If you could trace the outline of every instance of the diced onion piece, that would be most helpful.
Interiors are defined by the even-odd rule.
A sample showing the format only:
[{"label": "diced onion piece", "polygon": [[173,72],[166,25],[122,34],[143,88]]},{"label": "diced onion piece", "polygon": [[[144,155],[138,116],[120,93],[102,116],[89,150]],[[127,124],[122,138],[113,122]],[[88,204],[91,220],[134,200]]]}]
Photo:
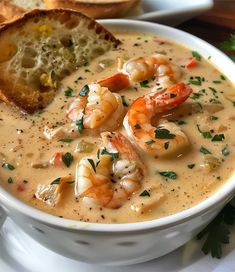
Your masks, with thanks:
[{"label": "diced onion piece", "polygon": [[214,170],[220,166],[221,164],[220,160],[216,157],[212,155],[208,154],[206,155],[205,155],[203,159],[203,163],[199,166],[202,168],[206,170],[206,172],[210,172]]},{"label": "diced onion piece", "polygon": [[75,152],[82,153],[91,153],[94,149],[94,144],[87,142],[83,140],[81,140],[77,145],[75,151]]}]

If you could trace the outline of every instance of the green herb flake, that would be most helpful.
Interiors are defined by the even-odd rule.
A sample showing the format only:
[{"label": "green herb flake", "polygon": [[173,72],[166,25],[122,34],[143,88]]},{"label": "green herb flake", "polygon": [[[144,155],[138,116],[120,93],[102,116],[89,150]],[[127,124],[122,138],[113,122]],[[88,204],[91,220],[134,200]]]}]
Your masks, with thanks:
[{"label": "green herb flake", "polygon": [[143,197],[147,196],[150,197],[150,193],[146,190],[144,190],[139,196]]},{"label": "green herb flake", "polygon": [[212,98],[212,100],[211,98],[209,102],[213,104],[221,104],[221,102],[217,99]]},{"label": "green herb flake", "polygon": [[175,122],[179,125],[183,125],[187,124],[186,121],[182,120],[178,120]]},{"label": "green herb flake", "polygon": [[200,54],[196,51],[192,51],[192,55],[197,61],[201,61],[201,57],[202,58]]},{"label": "green herb flake", "polygon": [[213,142],[216,141],[223,141],[225,138],[224,134],[218,134],[214,135],[211,141]]},{"label": "green herb flake", "polygon": [[11,177],[9,177],[7,181],[9,183],[7,184],[12,184],[13,182],[13,178]]},{"label": "green herb flake", "polygon": [[161,172],[158,172],[160,175],[166,178],[173,179],[173,180],[177,179],[178,176],[175,172],[171,171],[165,171]]},{"label": "green herb flake", "polygon": [[153,140],[149,140],[151,141],[146,141],[145,144],[150,145],[156,142]]},{"label": "green herb flake", "polygon": [[72,164],[73,160],[73,155],[71,153],[67,152],[62,156],[62,160],[64,164],[68,167]]},{"label": "green herb flake", "polygon": [[228,146],[225,146],[222,150],[221,152],[223,155],[224,156],[228,156],[230,153]]},{"label": "green herb flake", "polygon": [[164,144],[164,148],[166,151],[169,147],[170,142],[165,142]]},{"label": "green herb flake", "polygon": [[220,118],[216,116],[210,116],[210,119],[213,120],[218,120]]},{"label": "green herb flake", "polygon": [[229,227],[233,225],[235,221],[235,209],[231,204],[227,204],[213,220],[213,221],[208,224],[197,236],[197,239],[201,240],[204,236],[206,238],[202,247],[202,251],[206,254],[211,253],[211,257],[221,258],[222,254],[222,245],[224,244],[228,244],[229,242],[229,236],[230,232]]},{"label": "green herb flake", "polygon": [[83,116],[82,118],[76,121],[76,125],[78,129],[79,133],[82,133],[84,128],[83,121]]},{"label": "green herb flake", "polygon": [[89,91],[89,86],[88,85],[84,85],[80,91],[79,94],[79,96],[85,97],[88,93]]},{"label": "green herb flake", "polygon": [[232,34],[229,40],[222,43],[221,46],[224,50],[233,51],[235,50],[235,33],[233,34]]},{"label": "green herb flake", "polygon": [[88,69],[85,69],[86,74],[87,73],[92,72]]},{"label": "green herb flake", "polygon": [[141,126],[138,124],[137,124],[133,126],[135,127],[133,128],[137,129],[141,129]]},{"label": "green herb flake", "polygon": [[66,143],[70,143],[74,140],[70,138],[63,138],[58,141]]},{"label": "green herb flake", "polygon": [[101,151],[101,155],[107,155],[111,156],[111,159],[112,161],[119,158],[119,153],[118,152],[114,153],[108,152],[106,148],[105,148]]},{"label": "green herb flake", "polygon": [[96,171],[96,167],[94,161],[91,159],[87,159],[90,164],[92,167],[94,171],[95,173]]},{"label": "green herb flake", "polygon": [[221,74],[220,77],[222,80],[226,80],[225,76]]},{"label": "green herb flake", "polygon": [[123,94],[121,97],[123,106],[128,107],[129,105],[126,100],[125,96]]},{"label": "green herb flake", "polygon": [[4,163],[3,162],[2,167],[11,171],[13,171],[15,168],[12,164],[8,163]]},{"label": "green herb flake", "polygon": [[198,124],[197,125],[198,131],[200,132],[202,136],[206,139],[212,138],[212,136],[210,132],[208,131],[204,132],[202,131],[201,130]]},{"label": "green herb flake", "polygon": [[195,77],[194,79],[190,79],[189,82],[189,84],[200,86],[202,85],[202,83],[203,79],[200,77]]},{"label": "green herb flake", "polygon": [[148,84],[150,82],[147,80],[140,82],[140,86],[143,88],[150,88]]},{"label": "green herb flake", "polygon": [[98,149],[97,152],[97,157],[99,160],[100,156],[100,149]]},{"label": "green herb flake", "polygon": [[190,169],[193,169],[195,166],[195,164],[190,164],[186,166]]},{"label": "green herb flake", "polygon": [[71,97],[73,94],[73,89],[69,87],[67,87],[67,88],[64,92],[65,96],[67,97]]},{"label": "green herb flake", "polygon": [[176,135],[171,133],[170,132],[168,129],[162,128],[156,128],[155,133],[155,138],[162,139],[174,139]]},{"label": "green herb flake", "polygon": [[220,84],[222,82],[219,80],[218,80],[211,81],[215,84]]},{"label": "green herb flake", "polygon": [[170,96],[170,98],[175,98],[177,95],[173,93],[171,93]]},{"label": "green herb flake", "polygon": [[207,154],[212,154],[209,150],[202,146],[201,145],[200,152],[206,155]]},{"label": "green herb flake", "polygon": [[59,177],[57,178],[50,183],[50,185],[59,185],[60,183],[61,177]]}]

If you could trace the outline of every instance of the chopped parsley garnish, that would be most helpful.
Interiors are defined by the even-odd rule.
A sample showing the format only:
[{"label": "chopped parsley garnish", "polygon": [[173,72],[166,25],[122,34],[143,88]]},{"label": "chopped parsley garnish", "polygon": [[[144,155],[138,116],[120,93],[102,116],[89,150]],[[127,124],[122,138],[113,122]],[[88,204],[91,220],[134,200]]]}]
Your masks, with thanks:
[{"label": "chopped parsley garnish", "polygon": [[137,125],[134,125],[135,129],[141,129],[141,126],[139,124],[135,124]]},{"label": "chopped parsley garnish", "polygon": [[62,142],[69,143],[73,141],[73,139],[69,138],[63,138],[58,141]]},{"label": "chopped parsley garnish", "polygon": [[231,153],[230,152],[228,148],[228,146],[226,146],[222,149],[221,154],[222,152],[223,156],[227,156]]},{"label": "chopped parsley garnish", "polygon": [[235,108],[235,101],[232,102],[232,103]]},{"label": "chopped parsley garnish", "polygon": [[173,93],[171,93],[170,96],[170,98],[175,98],[177,95]]},{"label": "chopped parsley garnish", "polygon": [[161,172],[157,172],[162,176],[170,179],[176,180],[174,179],[177,179],[177,174],[175,172],[171,171],[165,171]]},{"label": "chopped parsley garnish", "polygon": [[190,98],[194,100],[197,100],[200,99],[203,95],[204,97],[204,93],[202,91],[198,91],[200,92],[195,93],[194,92]]},{"label": "chopped parsley garnish", "polygon": [[7,181],[10,185],[11,184],[13,183],[13,178],[11,177],[9,177]]},{"label": "chopped parsley garnish", "polygon": [[98,149],[97,153],[97,157],[99,160],[100,156],[100,149]]},{"label": "chopped parsley garnish", "polygon": [[203,81],[204,81],[203,78],[196,76],[198,77],[193,78],[195,79],[191,79],[190,78],[189,83],[193,85],[201,86]]},{"label": "chopped parsley garnish", "polygon": [[2,167],[11,171],[15,169],[15,168],[12,164],[8,163],[4,163],[3,162]]},{"label": "chopped parsley garnish", "polygon": [[148,84],[150,82],[147,80],[140,82],[140,86],[144,88],[150,88]]},{"label": "chopped parsley garnish", "polygon": [[146,190],[144,190],[139,196],[145,197],[146,196],[150,197],[150,193]]},{"label": "chopped parsley garnish", "polygon": [[85,97],[88,93],[89,91],[89,86],[88,85],[84,85],[80,91],[79,94],[79,96]]},{"label": "chopped parsley garnish", "polygon": [[162,128],[158,127],[160,128],[156,128],[155,133],[155,138],[162,139],[174,139],[176,135],[171,133],[170,132],[168,129]]},{"label": "chopped parsley garnish", "polygon": [[222,245],[224,244],[228,244],[229,242],[229,236],[230,232],[229,229],[229,225],[231,226],[234,224],[235,220],[235,209],[231,204],[227,204],[215,218],[197,235],[197,239],[202,239],[203,237],[207,237],[203,245],[201,250],[206,254],[210,252],[212,257],[221,258],[222,254]]},{"label": "chopped parsley garnish", "polygon": [[50,183],[50,185],[58,185],[60,183],[61,177],[59,177],[57,178]]},{"label": "chopped parsley garnish", "polygon": [[208,88],[212,91],[212,92],[215,98],[218,98],[217,91],[215,88],[211,87]]},{"label": "chopped parsley garnish", "polygon": [[229,40],[222,43],[221,46],[224,50],[233,51],[235,50],[235,33],[233,34],[231,34],[231,36]]},{"label": "chopped parsley garnish", "polygon": [[85,71],[86,73],[91,72],[89,69],[85,69]]},{"label": "chopped parsley garnish", "polygon": [[72,164],[73,160],[73,155],[71,153],[67,152],[62,156],[62,160],[64,164],[68,167]]},{"label": "chopped parsley garnish", "polygon": [[193,169],[195,166],[195,164],[190,164],[186,166],[190,169]]},{"label": "chopped parsley garnish", "polygon": [[78,129],[79,132],[82,133],[84,128],[83,121],[83,116],[82,118],[76,121],[76,125]]},{"label": "chopped parsley garnish", "polygon": [[211,81],[216,84],[220,84],[222,82],[219,80],[213,80],[215,81]]},{"label": "chopped parsley garnish", "polygon": [[211,141],[223,141],[225,138],[224,134],[218,134],[214,135]]},{"label": "chopped parsley garnish", "polygon": [[154,140],[150,140],[150,141],[145,142],[145,144],[150,145],[156,142]]},{"label": "chopped parsley garnish", "polygon": [[114,153],[108,152],[106,148],[104,148],[101,152],[102,155],[107,155],[111,156],[112,160],[111,158],[112,161],[119,158],[119,153],[118,152]]},{"label": "chopped parsley garnish", "polygon": [[67,88],[64,92],[65,96],[67,97],[71,97],[73,94],[73,89],[69,87],[67,87]]},{"label": "chopped parsley garnish", "polygon": [[192,51],[192,55],[197,61],[201,61],[201,55],[196,51]]},{"label": "chopped parsley garnish", "polygon": [[169,147],[170,142],[165,142],[164,145],[165,150],[167,150]]},{"label": "chopped parsley garnish", "polygon": [[206,155],[207,154],[212,154],[209,150],[202,146],[201,145],[200,152]]},{"label": "chopped parsley garnish", "polygon": [[213,120],[217,120],[220,119],[216,116],[210,116],[210,119]]},{"label": "chopped parsley garnish", "polygon": [[181,125],[188,124],[183,120],[178,120],[175,122],[179,125]]},{"label": "chopped parsley garnish", "polygon": [[129,105],[126,100],[125,96],[122,95],[121,97],[123,106],[128,107]]},{"label": "chopped parsley garnish", "polygon": [[205,132],[201,131],[201,130],[198,124],[197,125],[198,131],[200,132],[203,137],[207,139],[212,138],[212,136],[210,132],[208,131]]},{"label": "chopped parsley garnish", "polygon": [[212,98],[212,100],[211,98],[209,102],[213,104],[221,104],[221,102],[217,99]]},{"label": "chopped parsley garnish", "polygon": [[220,75],[220,77],[222,80],[226,80],[225,76],[224,75]]},{"label": "chopped parsley garnish", "polygon": [[96,171],[96,167],[94,162],[93,159],[87,159],[90,164],[92,167],[94,171],[95,173]]}]

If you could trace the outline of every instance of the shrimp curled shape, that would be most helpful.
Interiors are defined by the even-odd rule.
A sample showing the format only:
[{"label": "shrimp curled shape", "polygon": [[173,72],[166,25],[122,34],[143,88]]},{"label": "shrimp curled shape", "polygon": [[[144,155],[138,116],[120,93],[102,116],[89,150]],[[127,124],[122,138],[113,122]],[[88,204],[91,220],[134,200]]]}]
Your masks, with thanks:
[{"label": "shrimp curled shape", "polygon": [[144,166],[132,145],[121,133],[103,132],[101,136],[106,148],[101,151],[97,156],[84,157],[78,164],[76,169],[75,190],[75,195],[82,198],[87,205],[99,205],[106,208],[115,209],[119,208],[126,203],[126,202],[141,186],[141,182],[144,176]]},{"label": "shrimp curled shape", "polygon": [[88,90],[87,94],[83,96],[78,96],[69,106],[67,112],[67,116],[71,121],[76,122],[80,121],[80,125],[85,129],[93,130],[98,129],[98,132],[102,131],[111,130],[115,130],[121,123],[124,116],[125,112],[122,102],[121,96],[119,94],[113,93],[107,88],[102,86],[94,83],[87,86]]},{"label": "shrimp curled shape", "polygon": [[183,83],[179,83],[159,92],[152,92],[142,97],[137,98],[130,107],[124,119],[124,126],[129,136],[138,147],[147,153],[156,156],[160,156],[169,155],[177,152],[184,147],[188,145],[188,139],[187,137],[176,124],[166,121],[161,122],[157,127],[152,126],[151,119],[159,113],[173,109],[183,103],[189,96],[192,92],[191,88]]}]

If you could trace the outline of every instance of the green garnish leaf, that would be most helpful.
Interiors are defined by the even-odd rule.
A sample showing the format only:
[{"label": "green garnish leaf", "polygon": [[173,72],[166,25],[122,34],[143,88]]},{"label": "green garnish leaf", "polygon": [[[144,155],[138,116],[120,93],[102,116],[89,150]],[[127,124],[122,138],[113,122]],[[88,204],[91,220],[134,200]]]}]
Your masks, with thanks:
[{"label": "green garnish leaf", "polygon": [[62,156],[62,160],[64,164],[68,167],[72,164],[73,160],[73,155],[71,153],[67,152]]},{"label": "green garnish leaf", "polygon": [[150,141],[145,142],[145,144],[150,145],[156,142],[154,140],[150,140]]},{"label": "green garnish leaf", "polygon": [[219,80],[213,80],[215,81],[211,81],[216,84],[220,84],[222,82]]},{"label": "green garnish leaf", "polygon": [[57,178],[50,183],[50,185],[56,185],[60,184],[61,177],[59,177]]},{"label": "green garnish leaf", "polygon": [[226,80],[225,76],[224,75],[220,75],[220,77],[222,80]]},{"label": "green garnish leaf", "polygon": [[15,168],[12,164],[8,163],[4,163],[3,162],[2,167],[11,171],[15,169]]},{"label": "green garnish leaf", "polygon": [[231,204],[227,204],[218,215],[214,218],[212,222],[207,225],[197,236],[197,239],[202,239],[203,237],[207,237],[202,247],[202,251],[206,254],[210,252],[212,257],[221,258],[222,254],[222,245],[224,244],[228,244],[229,242],[229,236],[230,232],[229,229],[229,225],[233,225],[235,220],[235,209]]},{"label": "green garnish leaf", "polygon": [[210,132],[209,131],[205,132],[201,131],[201,130],[198,124],[197,125],[198,130],[202,135],[203,137],[207,139],[212,138],[212,136]]},{"label": "green garnish leaf", "polygon": [[79,96],[85,97],[89,92],[89,86],[88,85],[84,85],[80,91],[79,94]]},{"label": "green garnish leaf", "polygon": [[93,159],[87,159],[90,164],[92,167],[94,171],[95,173],[96,171],[96,167],[94,162]]},{"label": "green garnish leaf", "polygon": [[197,100],[201,98],[204,94],[200,91],[197,93],[193,93],[191,97],[190,98],[194,100]]},{"label": "green garnish leaf", "polygon": [[195,166],[195,164],[190,164],[186,166],[190,169],[193,169]]},{"label": "green garnish leaf", "polygon": [[167,150],[169,147],[170,142],[165,142],[164,145],[165,150]]},{"label": "green garnish leaf", "polygon": [[224,50],[232,51],[235,50],[235,33],[233,34],[232,34],[229,40],[222,43],[221,46]]},{"label": "green garnish leaf", "polygon": [[221,103],[218,99],[212,98],[211,100],[210,98],[210,103],[215,104],[221,104]]},{"label": "green garnish leaf", "polygon": [[105,148],[101,151],[101,155],[107,155],[111,156],[111,159],[112,161],[119,158],[119,153],[117,152],[118,153],[114,153],[108,152],[106,148]]},{"label": "green garnish leaf", "polygon": [[183,120],[178,120],[175,122],[179,125],[181,125],[188,124]]},{"label": "green garnish leaf", "polygon": [[121,97],[123,106],[128,107],[129,105],[126,100],[125,96],[123,94]]},{"label": "green garnish leaf", "polygon": [[13,178],[11,177],[9,177],[7,181],[10,185],[11,184],[13,183]]},{"label": "green garnish leaf", "polygon": [[139,196],[145,197],[146,196],[150,197],[150,193],[146,190],[144,190]]},{"label": "green garnish leaf", "polygon": [[89,69],[85,69],[85,71],[86,73],[91,72]]},{"label": "green garnish leaf", "polygon": [[227,156],[231,153],[230,152],[228,148],[228,146],[226,146],[222,149],[221,154],[222,152],[223,156]]},{"label": "green garnish leaf", "polygon": [[58,141],[62,142],[69,143],[73,141],[73,139],[69,138],[63,138]]},{"label": "green garnish leaf", "polygon": [[201,55],[196,51],[192,51],[192,55],[197,61],[201,61]]},{"label": "green garnish leaf", "polygon": [[141,129],[141,126],[139,124],[135,124],[137,125],[134,125],[135,129]]},{"label": "green garnish leaf", "polygon": [[198,76],[197,75],[194,79],[190,79],[189,82],[190,84],[194,85],[201,86],[203,81],[204,81],[204,78],[202,78]]},{"label": "green garnish leaf", "polygon": [[100,149],[98,149],[97,153],[97,157],[99,160],[100,156]]},{"label": "green garnish leaf", "polygon": [[83,116],[82,118],[76,121],[76,125],[78,129],[79,132],[82,133],[84,128],[83,121]]},{"label": "green garnish leaf", "polygon": [[216,141],[223,141],[225,138],[224,134],[218,134],[214,135],[211,141],[213,142]]},{"label": "green garnish leaf", "polygon": [[164,171],[162,172],[158,172],[161,176],[171,179],[175,180],[176,178],[177,180],[177,176],[178,177],[176,173],[172,171]]},{"label": "green garnish leaf", "polygon": [[73,94],[73,89],[69,87],[67,87],[67,88],[64,92],[65,96],[67,97],[71,97]]},{"label": "green garnish leaf", "polygon": [[147,80],[140,82],[140,86],[144,88],[150,88],[148,84],[150,82]]},{"label": "green garnish leaf", "polygon": [[210,116],[210,119],[213,120],[217,120],[220,119],[216,116]]},{"label": "green garnish leaf", "polygon": [[173,139],[177,136],[175,134],[169,133],[171,132],[167,129],[159,127],[160,128],[156,128],[155,133],[155,138],[162,139]]},{"label": "green garnish leaf", "polygon": [[175,98],[177,95],[173,93],[171,93],[170,96],[170,98]]},{"label": "green garnish leaf", "polygon": [[212,154],[209,150],[202,146],[201,145],[200,152],[206,155],[207,154]]}]

